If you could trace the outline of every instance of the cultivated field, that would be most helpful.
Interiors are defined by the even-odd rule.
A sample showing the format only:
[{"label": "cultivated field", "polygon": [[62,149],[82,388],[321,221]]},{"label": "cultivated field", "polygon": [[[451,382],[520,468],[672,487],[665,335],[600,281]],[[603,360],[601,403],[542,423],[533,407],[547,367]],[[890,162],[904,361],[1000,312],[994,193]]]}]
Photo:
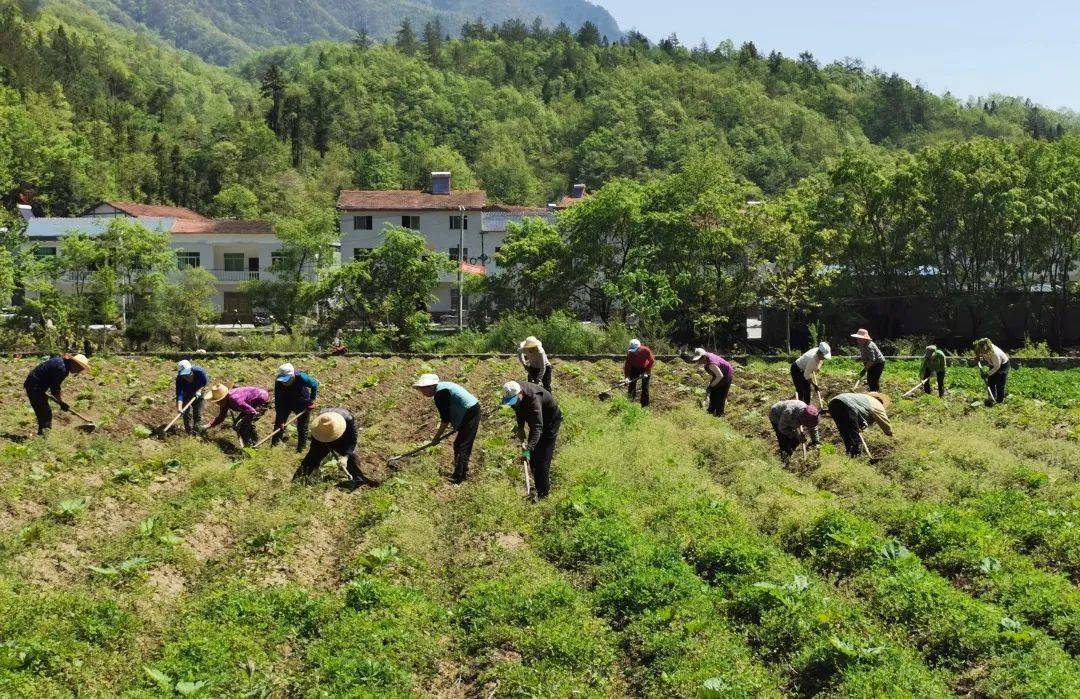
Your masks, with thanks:
[{"label": "cultivated field", "polygon": [[[350,494],[335,490],[332,463],[314,486],[288,483],[298,459],[291,447],[242,451],[227,429],[207,441],[176,435],[157,440],[149,430],[171,417],[174,362],[146,359],[96,360],[92,373],[68,379],[65,396],[102,426],[90,436],[71,429],[78,421],[62,414],[48,439],[30,438],[34,423],[20,386],[31,361],[5,362],[0,380],[0,696],[408,696],[665,696],[918,695],[1079,696],[1080,633],[1080,371],[1015,370],[1008,403],[989,410],[976,403],[983,389],[974,369],[950,370],[950,396],[898,400],[915,382],[915,365],[891,365],[885,376],[897,441],[871,429],[865,435],[876,462],[847,460],[827,419],[821,457],[780,464],[766,416],[770,403],[791,396],[786,365],[751,364],[737,373],[725,420],[708,417],[700,407],[702,379],[683,363],[657,365],[652,411],[595,396],[620,374],[615,362],[557,363],[554,384],[566,416],[553,471],[553,496],[539,505],[525,502],[510,414],[497,413],[482,424],[468,484],[449,485],[449,445],[390,469],[385,460],[432,435],[437,422],[433,406],[408,386],[421,370],[464,383],[492,410],[498,385],[522,373],[512,360],[418,361],[338,358],[294,362],[323,382],[319,405],[348,407],[362,425],[361,456],[365,471],[383,484]],[[270,386],[276,360],[207,360],[213,379]],[[826,393],[850,388],[855,365],[833,362],[826,365]]]}]

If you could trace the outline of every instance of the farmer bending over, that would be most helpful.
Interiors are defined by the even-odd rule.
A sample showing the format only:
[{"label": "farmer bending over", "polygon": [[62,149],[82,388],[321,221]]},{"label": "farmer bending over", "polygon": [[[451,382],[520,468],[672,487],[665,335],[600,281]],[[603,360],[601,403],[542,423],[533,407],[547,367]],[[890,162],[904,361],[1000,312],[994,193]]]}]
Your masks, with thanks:
[{"label": "farmer bending over", "polygon": [[539,339],[534,336],[528,336],[519,346],[518,353],[519,359],[527,371],[527,382],[541,384],[547,391],[551,392],[552,366]]},{"label": "farmer bending over", "polygon": [[[177,365],[177,373],[175,383],[177,412],[183,411],[182,416],[185,431],[190,435],[194,434],[201,429],[204,400],[202,393],[203,389],[208,386],[208,373],[200,366],[194,365],[187,359],[180,361]],[[183,408],[191,403],[187,410]]]},{"label": "farmer bending over", "polygon": [[708,352],[703,348],[695,348],[695,350],[689,361],[702,365],[704,372],[710,379],[707,389],[709,401],[707,413],[716,416],[723,416],[725,412],[726,401],[731,385],[733,377],[733,369],[730,363],[718,355]]},{"label": "farmer bending over", "polygon": [[245,447],[253,446],[258,440],[255,423],[267,410],[269,402],[269,392],[257,387],[238,387],[230,390],[224,384],[217,384],[211,387],[210,396],[211,402],[221,405],[219,415],[207,428],[212,429],[222,424],[231,411],[236,413],[233,425]]},{"label": "farmer bending over", "polygon": [[817,406],[807,404],[799,400],[792,399],[778,402],[770,407],[769,418],[777,438],[779,451],[782,458],[786,461],[798,446],[804,442],[809,434],[811,446],[817,448],[820,444],[818,425],[820,416],[820,412]]},{"label": "farmer bending over", "polygon": [[893,436],[891,425],[886,411],[890,403],[889,396],[876,392],[868,393],[842,393],[833,398],[828,405],[829,411],[844,442],[846,453],[851,457],[858,457],[861,452],[861,431],[873,423],[877,423],[886,435]]},{"label": "farmer bending over", "polygon": [[797,398],[807,404],[811,403],[811,388],[817,388],[816,375],[825,360],[831,358],[831,349],[828,343],[822,341],[817,347],[811,349],[802,355],[793,362],[790,369],[790,374],[796,390]]},{"label": "farmer bending over", "polygon": [[865,374],[867,381],[867,385],[870,391],[880,391],[880,378],[885,367],[885,360],[884,356],[865,328],[861,328],[849,337],[855,339],[859,349],[860,357],[863,367],[859,375],[861,377]]},{"label": "farmer bending over", "polygon": [[311,446],[292,478],[294,482],[311,476],[318,470],[325,459],[332,454],[345,459],[344,467],[349,478],[338,483],[337,487],[351,491],[365,485],[375,485],[361,471],[358,457],[356,453],[358,438],[354,419],[350,412],[342,408],[329,408],[319,413],[311,423]]},{"label": "farmer bending over", "polygon": [[[1009,356],[987,338],[982,338],[973,343],[976,356],[979,361],[980,373],[989,390],[994,403],[1002,403],[1006,398],[1006,383],[1011,367]],[[989,369],[984,369],[982,365],[983,360],[988,363]]]},{"label": "farmer bending over", "polygon": [[42,362],[29,372],[24,382],[24,388],[36,418],[38,435],[45,435],[52,427],[52,412],[47,393],[51,393],[58,403],[62,411],[67,411],[71,408],[62,398],[61,385],[69,374],[78,374],[89,369],[89,362],[83,354],[65,354],[48,359]]},{"label": "farmer bending over", "polygon": [[627,355],[623,369],[624,376],[628,381],[628,397],[631,402],[635,400],[638,379],[641,381],[641,394],[640,403],[642,407],[648,407],[650,400],[650,384],[651,370],[655,362],[655,358],[650,348],[642,344],[640,340],[634,338],[629,344]]},{"label": "farmer bending over", "polygon": [[452,427],[457,433],[454,443],[454,470],[450,480],[454,483],[461,483],[466,480],[469,463],[480,420],[480,407],[478,399],[457,383],[440,380],[436,374],[424,374],[412,385],[423,395],[433,399],[440,416],[441,423],[431,443],[438,442],[448,428]]},{"label": "farmer bending over", "polygon": [[[504,384],[502,391],[502,404],[510,407],[514,410],[517,420],[516,437],[525,441],[521,455],[531,468],[538,496],[542,498],[548,495],[550,488],[550,468],[555,446],[562,420],[561,410],[550,392],[541,386],[532,383],[511,381]],[[527,439],[524,430],[526,423],[530,427]]]},{"label": "farmer bending over", "polygon": [[937,388],[939,397],[944,397],[945,391],[946,357],[945,353],[934,345],[930,345],[926,347],[920,371],[920,379],[925,381],[923,388],[926,394],[931,394],[931,387],[929,379],[936,376]]},{"label": "farmer bending over", "polygon": [[279,367],[275,384],[274,398],[275,410],[275,420],[274,429],[276,433],[270,441],[273,447],[284,439],[284,426],[292,414],[300,414],[296,421],[297,437],[296,452],[300,453],[306,448],[309,421],[318,394],[319,382],[305,373],[297,371],[291,363],[284,363]]}]

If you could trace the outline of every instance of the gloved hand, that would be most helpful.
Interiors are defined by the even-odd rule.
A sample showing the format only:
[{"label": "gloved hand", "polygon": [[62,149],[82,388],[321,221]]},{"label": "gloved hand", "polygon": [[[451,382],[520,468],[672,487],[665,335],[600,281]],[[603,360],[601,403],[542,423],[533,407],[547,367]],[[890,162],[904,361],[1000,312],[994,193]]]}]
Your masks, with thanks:
[{"label": "gloved hand", "polygon": [[523,449],[522,452],[522,458],[528,462],[531,458],[531,451],[528,449]]},{"label": "gloved hand", "polygon": [[65,412],[69,412],[71,408],[69,404],[61,400],[60,402],[59,400],[59,406],[61,410]]}]

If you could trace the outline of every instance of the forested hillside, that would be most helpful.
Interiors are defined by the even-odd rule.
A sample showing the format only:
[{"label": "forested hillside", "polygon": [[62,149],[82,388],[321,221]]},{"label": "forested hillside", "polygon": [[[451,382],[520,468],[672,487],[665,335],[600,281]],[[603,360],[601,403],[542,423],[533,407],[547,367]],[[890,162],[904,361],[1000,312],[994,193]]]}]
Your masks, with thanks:
[{"label": "forested hillside", "polygon": [[85,0],[101,15],[131,28],[142,27],[155,31],[178,47],[192,51],[209,61],[222,64],[233,62],[256,49],[291,43],[304,43],[320,39],[349,40],[359,32],[377,38],[391,38],[405,19],[417,28],[438,19],[444,31],[456,34],[463,24],[480,19],[488,24],[516,20],[530,23],[537,19],[550,28],[562,23],[575,30],[588,21],[613,42],[623,36],[612,16],[605,9],[584,0],[296,0],[287,3],[276,0],[256,0],[239,3],[220,0]]},{"label": "forested hillside", "polygon": [[495,200],[541,204],[561,194],[573,180],[596,186],[618,176],[641,179],[669,171],[689,156],[704,152],[760,193],[776,194],[824,167],[844,151],[909,149],[982,135],[1010,140],[1055,139],[1071,127],[1067,119],[1012,98],[997,97],[971,104],[930,94],[896,76],[868,70],[856,63],[821,65],[806,53],[796,59],[762,54],[751,44],[689,50],[670,40],[653,47],[638,35],[609,46],[593,31],[546,31],[511,22],[495,30],[470,23],[459,41],[403,30],[390,46],[328,42],[270,50],[226,71],[100,20],[78,3],[53,3],[36,10],[32,1],[0,0],[0,193],[9,209],[21,192],[31,198],[39,213],[72,214],[95,200],[110,197],[182,204],[217,215],[248,216],[290,212],[303,202],[327,205],[340,187],[417,187],[432,168],[453,169],[456,187],[485,186]]}]

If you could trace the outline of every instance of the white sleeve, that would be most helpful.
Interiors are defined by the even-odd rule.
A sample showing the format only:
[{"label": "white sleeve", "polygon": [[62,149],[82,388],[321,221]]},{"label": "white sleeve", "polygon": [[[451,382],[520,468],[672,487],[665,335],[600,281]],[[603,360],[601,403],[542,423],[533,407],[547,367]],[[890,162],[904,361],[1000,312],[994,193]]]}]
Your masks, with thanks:
[{"label": "white sleeve", "polygon": [[542,360],[542,366],[546,366],[550,363],[547,356],[546,351],[541,346],[538,351]]}]

